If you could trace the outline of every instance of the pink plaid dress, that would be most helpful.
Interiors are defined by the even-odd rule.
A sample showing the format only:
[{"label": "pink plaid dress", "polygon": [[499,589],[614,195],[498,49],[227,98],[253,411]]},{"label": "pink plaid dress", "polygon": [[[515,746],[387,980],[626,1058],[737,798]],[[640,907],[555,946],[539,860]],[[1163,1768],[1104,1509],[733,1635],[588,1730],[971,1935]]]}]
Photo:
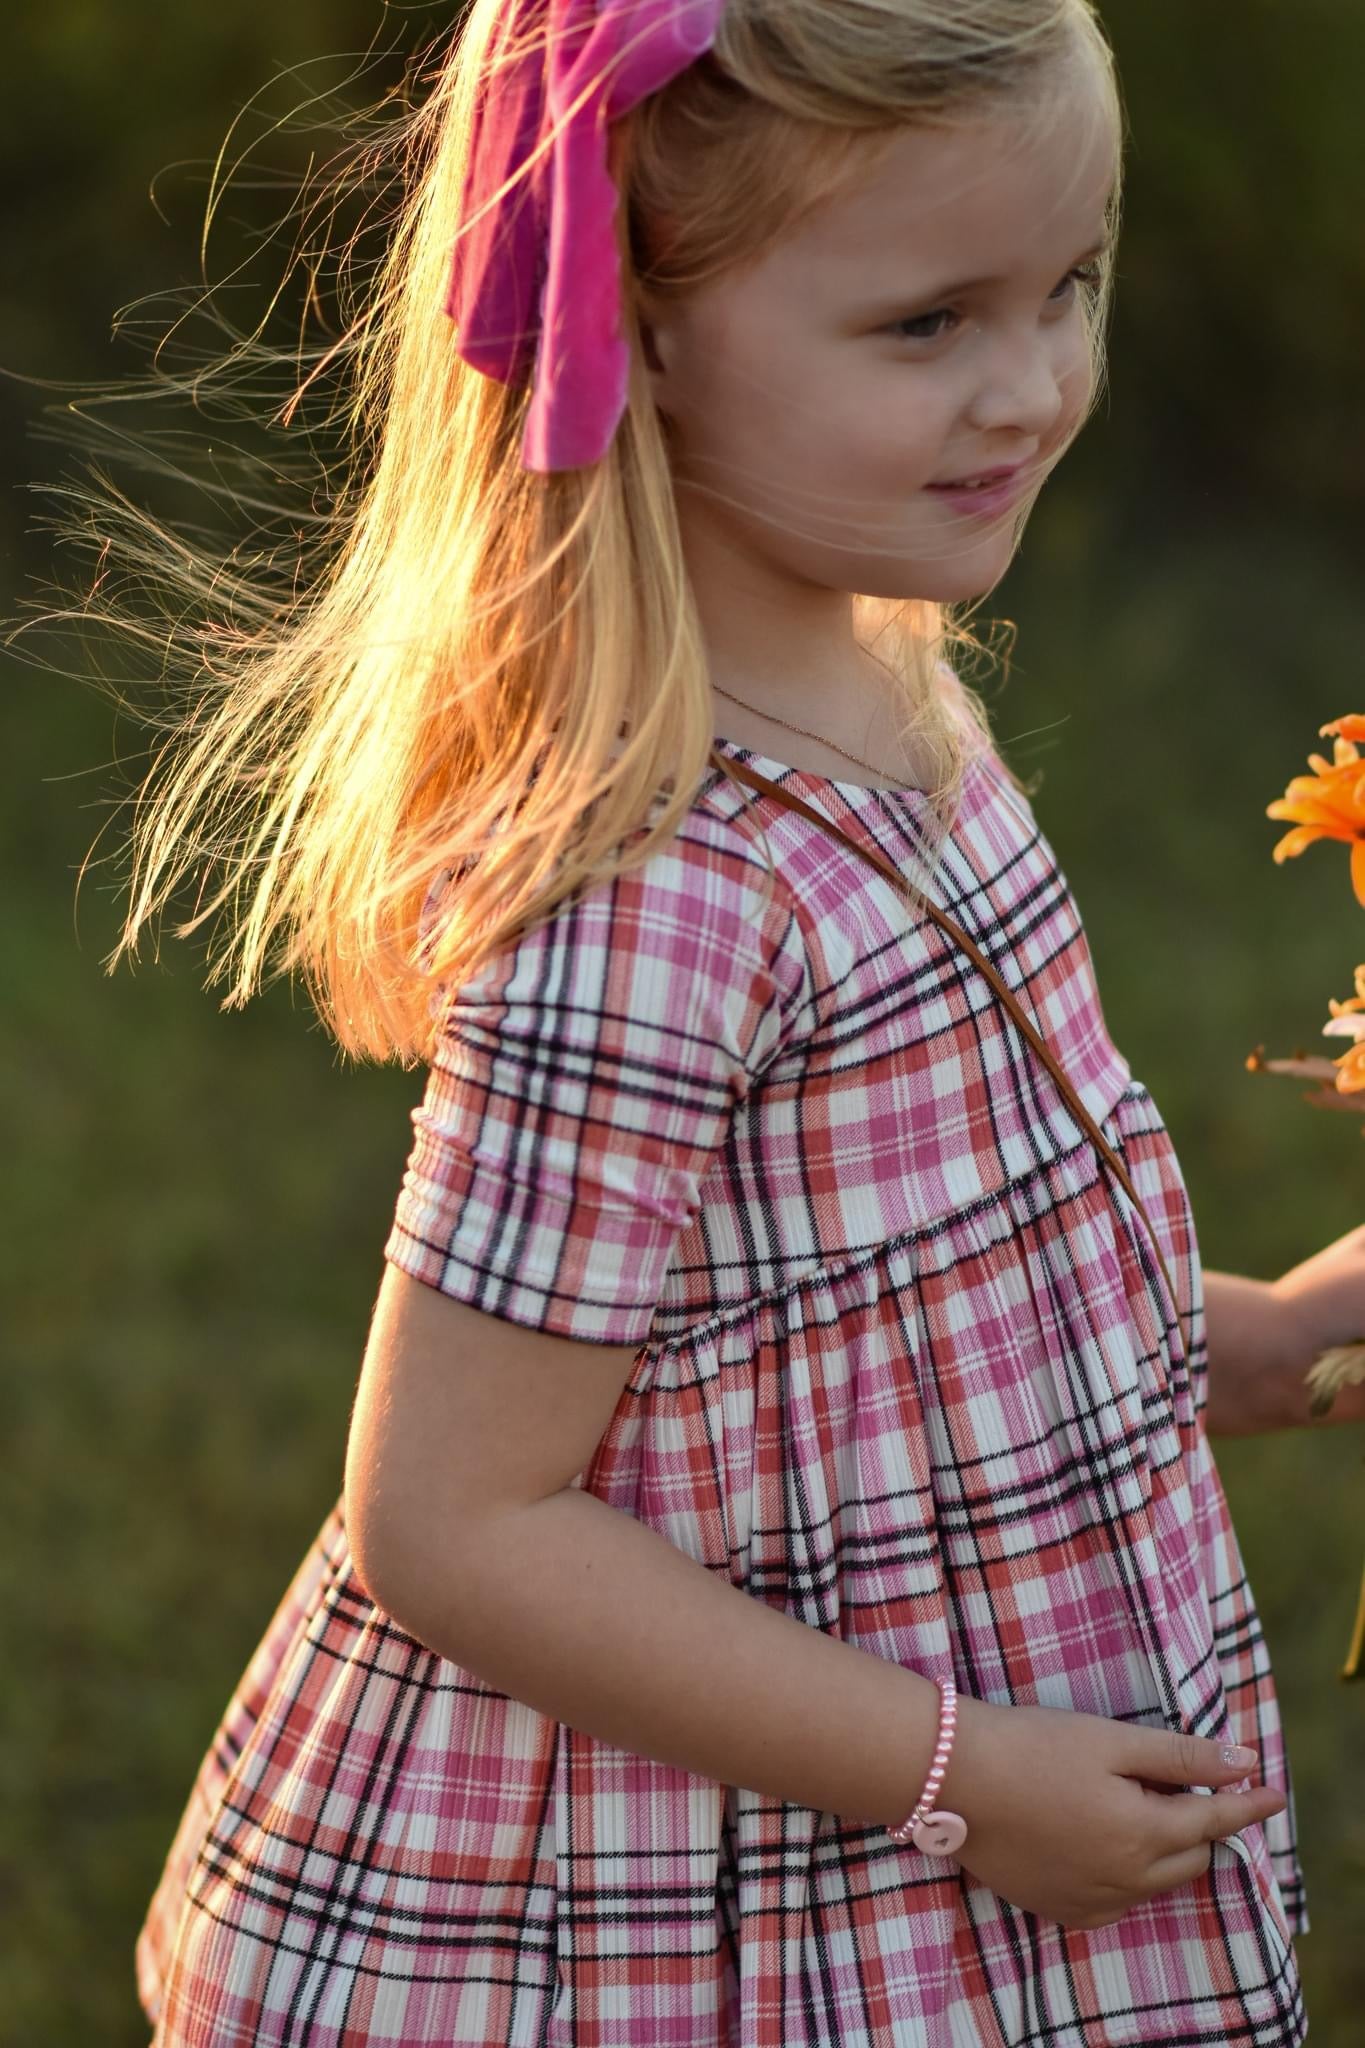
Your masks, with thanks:
[{"label": "pink plaid dress", "polygon": [[[1157,1107],[1108,1037],[1077,904],[1031,809],[988,746],[974,758],[951,833],[930,857],[933,898],[975,937],[1050,1041],[1149,1208],[1181,1296],[1177,1329],[1144,1228],[979,971],[871,869],[805,820],[711,773],[673,843],[633,876],[587,891],[450,1000],[386,1256],[422,1283],[533,1330],[640,1349],[629,1384],[580,1486],[649,1526],[729,1583],[840,1639],[997,1703],[1035,1703],[1257,1745],[1269,1778],[1284,1782],[1287,1764],[1267,1651],[1203,1425],[1207,1361],[1198,1245],[1181,1171]],[[378,1609],[355,1573],[338,1505],[299,1567],[206,1753],[137,1946],[139,1995],[163,2048],[359,2048],[1051,2048],[1300,2043],[1307,2029],[1291,1936],[1307,1927],[1292,1811],[1213,1848],[1208,1874],[1095,1932],[1063,1930],[878,1829],[699,1778],[556,1723],[439,1657]],[[928,800],[830,780],[721,742],[909,871],[927,851]]]}]

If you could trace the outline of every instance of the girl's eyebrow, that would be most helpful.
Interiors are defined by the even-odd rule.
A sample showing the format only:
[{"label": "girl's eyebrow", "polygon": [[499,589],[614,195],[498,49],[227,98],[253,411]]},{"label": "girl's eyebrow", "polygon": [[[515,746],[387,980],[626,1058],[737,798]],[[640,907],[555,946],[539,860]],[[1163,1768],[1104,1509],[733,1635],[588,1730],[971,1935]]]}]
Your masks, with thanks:
[{"label": "girl's eyebrow", "polygon": [[[912,294],[901,294],[895,301],[887,301],[867,310],[867,317],[875,318],[894,314],[910,302],[936,303],[974,291],[997,287],[1009,281],[999,276],[959,281]],[[1114,245],[1113,236],[1106,231],[1095,244],[1076,260],[1075,268],[1109,254]]]}]

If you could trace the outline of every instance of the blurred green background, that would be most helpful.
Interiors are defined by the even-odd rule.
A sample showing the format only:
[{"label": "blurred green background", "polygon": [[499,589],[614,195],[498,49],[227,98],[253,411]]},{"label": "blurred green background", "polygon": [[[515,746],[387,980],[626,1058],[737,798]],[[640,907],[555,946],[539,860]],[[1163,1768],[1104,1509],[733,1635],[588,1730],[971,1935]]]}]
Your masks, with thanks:
[{"label": "blurred green background", "polygon": [[[11,1645],[0,1705],[0,1899],[9,1938],[0,1968],[0,2041],[24,2048],[123,2048],[148,2038],[133,1992],[133,1941],[203,1749],[281,1593],[339,1490],[352,1395],[421,1075],[344,1068],[298,994],[280,986],[239,1016],[219,1012],[192,944],[106,978],[118,897],[111,874],[82,860],[109,852],[137,736],[92,689],[35,664],[32,639],[0,651],[5,663],[3,1053],[5,1379],[11,1538],[0,1560]],[[1159,1102],[1183,1159],[1208,1265],[1270,1278],[1361,1221],[1365,1160],[1356,1119],[1310,1112],[1294,1086],[1244,1072],[1251,1047],[1318,1049],[1328,996],[1347,996],[1365,932],[1339,847],[1276,870],[1264,806],[1303,765],[1323,721],[1365,706],[1357,665],[1365,427],[1360,378],[1365,296],[1359,79],[1365,75],[1365,13],[1354,0],[1247,1],[1187,0],[1177,9],[1108,0],[1134,132],[1109,401],[1036,514],[1019,561],[987,610],[1019,626],[1012,677],[987,689],[1003,749],[1025,777],[1086,915],[1112,1034]],[[73,459],[42,434],[47,379],[112,382],[147,365],[110,327],[115,309],[195,277],[208,168],[235,112],[290,65],[272,103],[295,105],[314,89],[368,101],[441,12],[338,0],[212,10],[52,0],[10,14],[0,84],[6,232],[0,365],[4,611],[64,575],[31,486],[69,475]],[[1338,1683],[1365,1543],[1362,1432],[1342,1428],[1217,1447],[1280,1680],[1299,1801],[1314,1930],[1299,1944],[1315,2040],[1325,2048],[1362,2038],[1365,1690]],[[219,278],[259,208],[279,205],[246,183],[215,228]],[[263,155],[281,177],[299,168],[309,142],[281,133]],[[384,51],[361,90],[334,52],[363,53],[378,35]]]}]

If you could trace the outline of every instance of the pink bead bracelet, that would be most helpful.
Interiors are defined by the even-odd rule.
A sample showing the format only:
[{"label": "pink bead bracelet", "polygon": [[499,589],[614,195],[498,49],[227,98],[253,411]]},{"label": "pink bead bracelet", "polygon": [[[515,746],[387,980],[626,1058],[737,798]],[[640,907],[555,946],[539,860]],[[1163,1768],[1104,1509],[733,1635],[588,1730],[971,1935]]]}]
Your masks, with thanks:
[{"label": "pink bead bracelet", "polygon": [[967,1838],[967,1825],[961,1815],[947,1811],[934,1811],[934,1803],[946,1772],[954,1741],[957,1712],[957,1693],[954,1679],[938,1680],[941,1705],[938,1741],[929,1773],[919,1801],[906,1821],[888,1831],[892,1839],[901,1845],[910,1842],[923,1853],[935,1856],[955,1855]]}]

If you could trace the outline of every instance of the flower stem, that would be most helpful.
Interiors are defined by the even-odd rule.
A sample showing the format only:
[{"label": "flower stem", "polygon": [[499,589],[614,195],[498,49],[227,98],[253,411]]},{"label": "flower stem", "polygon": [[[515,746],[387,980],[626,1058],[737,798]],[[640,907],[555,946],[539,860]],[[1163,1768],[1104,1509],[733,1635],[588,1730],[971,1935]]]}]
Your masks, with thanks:
[{"label": "flower stem", "polygon": [[1344,1681],[1358,1681],[1365,1677],[1365,1578],[1363,1578],[1360,1597],[1351,1644],[1341,1676]]}]

